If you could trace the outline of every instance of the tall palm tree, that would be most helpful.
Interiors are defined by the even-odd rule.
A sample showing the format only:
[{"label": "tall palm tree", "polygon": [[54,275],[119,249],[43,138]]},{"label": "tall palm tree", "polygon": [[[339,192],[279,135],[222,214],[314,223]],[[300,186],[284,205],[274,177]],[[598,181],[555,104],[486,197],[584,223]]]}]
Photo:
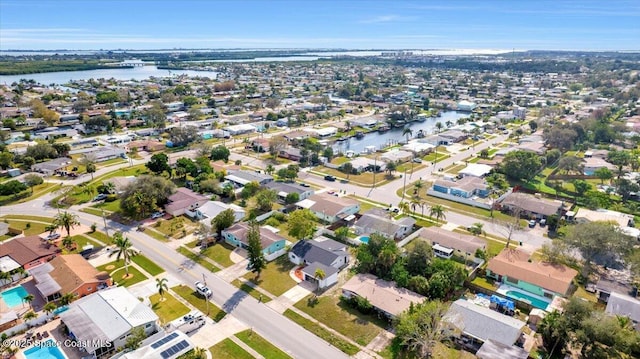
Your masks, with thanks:
[{"label": "tall palm tree", "polygon": [[168,280],[166,277],[164,278],[156,278],[156,286],[158,290],[158,294],[160,295],[162,300],[164,300],[164,294],[167,290],[168,292],[168,283],[167,285]]},{"label": "tall palm tree", "polygon": [[67,231],[67,236],[70,236],[70,230],[76,226],[80,224],[78,220],[78,216],[72,213],[66,211],[61,213],[57,214],[54,220],[54,224],[59,228],[63,228]]},{"label": "tall palm tree", "polygon": [[416,199],[415,197],[411,199],[411,208],[415,216],[416,208],[421,206],[421,202],[417,197]]},{"label": "tall palm tree", "polygon": [[22,298],[23,302],[30,304],[29,305],[30,309],[33,309],[32,304],[32,303],[35,298],[33,294],[29,294]]},{"label": "tall palm tree", "polygon": [[412,136],[413,132],[410,128],[407,127],[403,129],[402,136],[405,136],[406,134],[407,144],[409,141],[409,137]]},{"label": "tall palm tree", "polygon": [[325,279],[326,275],[326,273],[321,268],[317,268],[314,273],[314,276],[317,281],[318,281],[316,291],[316,296],[317,296],[321,287],[320,286],[320,282]]},{"label": "tall palm tree", "polygon": [[444,127],[442,123],[440,122],[436,122],[435,126],[436,130],[437,133],[441,132],[442,128]]},{"label": "tall palm tree", "polygon": [[60,305],[67,305],[71,303],[74,300],[76,295],[73,293],[67,293],[60,297],[59,301]]},{"label": "tall palm tree", "polygon": [[409,213],[410,211],[410,206],[409,202],[406,202],[404,201],[399,203],[398,208],[405,214]]},{"label": "tall palm tree", "polygon": [[437,223],[438,222],[442,219],[442,220],[446,219],[444,206],[440,205],[434,205],[430,210],[430,216],[436,218]]},{"label": "tall palm tree", "polygon": [[414,195],[418,195],[419,197],[419,191],[423,186],[423,184],[421,180],[419,180],[414,183]]},{"label": "tall palm tree", "polygon": [[22,318],[25,322],[29,321],[38,317],[38,315],[31,310],[31,311],[28,312],[24,314]]},{"label": "tall palm tree", "polygon": [[270,164],[266,166],[265,171],[267,174],[271,175],[275,170],[274,166]]},{"label": "tall palm tree", "polygon": [[48,315],[55,311],[57,308],[56,304],[52,302],[49,302],[45,304],[43,308],[43,311]]},{"label": "tall palm tree", "polygon": [[116,232],[113,237],[113,241],[117,248],[117,250],[110,253],[109,258],[116,254],[116,260],[118,261],[122,258],[124,261],[125,268],[125,272],[127,276],[129,275],[128,268],[131,258],[137,253],[131,248],[133,243],[127,238],[122,236],[122,232]]}]

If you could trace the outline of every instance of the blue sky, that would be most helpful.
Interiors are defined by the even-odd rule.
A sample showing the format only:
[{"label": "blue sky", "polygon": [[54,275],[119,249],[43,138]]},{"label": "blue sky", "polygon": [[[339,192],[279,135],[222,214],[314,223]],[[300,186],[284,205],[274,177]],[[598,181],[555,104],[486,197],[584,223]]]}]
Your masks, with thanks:
[{"label": "blue sky", "polygon": [[640,50],[640,1],[541,0],[467,1],[344,1],[283,0],[225,1],[111,0],[107,1],[69,0],[0,0],[0,50],[15,49],[156,49],[179,48],[340,48],[363,49],[532,49],[575,50]]}]

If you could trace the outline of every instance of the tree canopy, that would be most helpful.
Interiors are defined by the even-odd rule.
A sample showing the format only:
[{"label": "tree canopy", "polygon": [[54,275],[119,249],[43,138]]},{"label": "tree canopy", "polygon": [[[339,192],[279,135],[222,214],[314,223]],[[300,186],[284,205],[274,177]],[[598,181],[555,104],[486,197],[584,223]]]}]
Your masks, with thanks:
[{"label": "tree canopy", "polygon": [[138,177],[135,181],[126,187],[120,197],[121,198],[120,207],[124,213],[134,218],[144,218],[153,211],[167,203],[169,196],[175,191],[175,185],[170,181],[163,177],[155,176],[143,175]]},{"label": "tree canopy", "polygon": [[526,151],[518,150],[516,151],[508,152],[501,164],[502,172],[508,177],[515,180],[523,179],[528,180],[532,179],[536,175],[542,164],[539,157],[534,153]]},{"label": "tree canopy", "polygon": [[299,209],[290,213],[287,221],[288,225],[288,234],[299,240],[309,237],[312,235],[315,229],[315,223],[316,217],[310,210],[306,209]]}]

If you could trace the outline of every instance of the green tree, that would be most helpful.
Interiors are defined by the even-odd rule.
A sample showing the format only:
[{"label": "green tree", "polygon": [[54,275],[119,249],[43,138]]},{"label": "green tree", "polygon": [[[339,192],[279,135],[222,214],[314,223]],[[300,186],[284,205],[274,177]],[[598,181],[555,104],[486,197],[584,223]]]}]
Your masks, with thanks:
[{"label": "green tree", "polygon": [[175,190],[175,185],[166,178],[158,176],[141,175],[137,177],[135,181],[127,186],[120,195],[120,207],[125,214],[134,218],[146,218],[148,214],[156,210],[158,206],[163,206],[168,202],[168,198]]},{"label": "green tree", "polygon": [[143,118],[145,118],[148,125],[151,125],[155,129],[164,129],[166,125],[166,118],[165,111],[162,104],[157,101],[153,101],[151,107],[147,109],[143,112]]},{"label": "green tree", "polygon": [[27,303],[28,304],[30,309],[33,310],[32,303],[34,301],[35,297],[33,294],[28,294],[22,298],[23,302]]},{"label": "green tree", "polygon": [[220,145],[221,146],[217,146],[211,150],[210,158],[215,161],[219,160],[223,160],[226,164],[227,163],[229,159],[230,153],[229,149],[227,147]]},{"label": "green tree", "polygon": [[256,280],[258,280],[263,269],[266,268],[266,258],[265,260],[260,238],[260,230],[259,225],[254,221],[249,222],[249,229],[247,233],[247,238],[248,246],[247,250],[248,254],[248,265],[251,271],[256,274]]},{"label": "green tree", "polygon": [[211,220],[211,224],[215,229],[218,235],[218,238],[221,238],[221,232],[226,229],[232,226],[235,221],[235,215],[233,209],[226,209],[218,214]]},{"label": "green tree", "polygon": [[53,223],[59,228],[64,228],[67,233],[67,237],[71,236],[70,235],[70,230],[76,226],[80,224],[78,220],[78,216],[72,213],[66,211],[56,215]]},{"label": "green tree", "polygon": [[47,302],[43,307],[43,311],[48,315],[49,315],[54,312],[57,308],[56,304],[53,302]]},{"label": "green tree", "polygon": [[300,197],[298,193],[294,192],[290,193],[289,192],[285,198],[285,204],[290,205],[294,204],[300,201]]},{"label": "green tree", "polygon": [[274,137],[270,138],[268,142],[269,146],[269,152],[271,156],[275,159],[279,154],[282,150],[286,149],[289,144],[288,140],[282,136],[272,136]]},{"label": "green tree", "polygon": [[440,205],[435,205],[431,207],[430,212],[430,216],[437,219],[436,220],[438,223],[440,220],[444,220],[446,219],[444,206]]},{"label": "green tree", "polygon": [[346,162],[342,164],[340,168],[342,172],[346,174],[347,176],[347,180],[353,172],[353,166],[351,162]]},{"label": "green tree", "polygon": [[125,272],[127,276],[129,275],[128,268],[131,258],[137,254],[135,250],[132,247],[132,243],[127,237],[123,237],[122,232],[116,232],[113,236],[113,241],[116,247],[116,251],[110,252],[109,257],[116,255],[116,261],[120,261],[121,257],[123,259],[125,268]]},{"label": "green tree", "polygon": [[28,174],[24,176],[24,183],[31,189],[32,195],[33,193],[33,187],[41,184],[45,182],[44,181],[42,177],[36,174]]},{"label": "green tree", "polygon": [[335,233],[336,239],[341,240],[339,241],[344,241],[347,239],[349,232],[349,228],[347,227],[341,227],[337,229],[336,228]]},{"label": "green tree", "polygon": [[145,332],[143,327],[140,326],[133,329],[132,330],[130,336],[127,337],[124,347],[129,350],[135,350],[139,348],[142,342],[147,336]]},{"label": "green tree", "polygon": [[471,227],[468,228],[469,232],[471,232],[473,235],[478,236],[482,234],[483,232],[483,223],[482,223],[476,222],[478,223],[473,223]]},{"label": "green tree", "polygon": [[576,200],[578,196],[582,198],[586,192],[590,191],[592,187],[589,183],[583,180],[575,180],[573,183],[576,193]]},{"label": "green tree", "polygon": [[629,180],[625,178],[621,178],[616,181],[617,192],[622,198],[623,203],[626,203],[633,193],[640,191],[640,186],[636,183]]},{"label": "green tree", "polygon": [[72,237],[68,236],[66,236],[62,241],[62,245],[66,248],[70,250],[74,248],[75,244],[76,244],[74,239]]},{"label": "green tree", "polygon": [[152,155],[149,161],[145,165],[149,170],[158,175],[164,172],[171,172],[171,168],[168,163],[168,156],[163,153],[157,153]]},{"label": "green tree", "polygon": [[39,316],[31,310],[32,311],[29,311],[22,316],[22,319],[26,322],[31,321],[29,320],[35,319]]},{"label": "green tree", "polygon": [[541,166],[540,158],[534,153],[526,151],[518,150],[516,151],[508,152],[501,164],[502,172],[511,179],[518,180],[522,179],[529,180],[535,177]]},{"label": "green tree", "polygon": [[91,176],[92,181],[93,179],[94,173],[95,173],[97,169],[95,164],[93,163],[90,163],[86,164],[86,172],[90,174]]},{"label": "green tree", "polygon": [[290,215],[287,222],[288,230],[288,234],[293,237],[299,240],[309,237],[314,233],[315,229],[315,221],[316,217],[310,210],[306,209],[301,209],[293,211]]},{"label": "green tree", "polygon": [[319,293],[321,286],[320,287],[320,282],[325,279],[326,275],[326,273],[321,268],[317,268],[314,273],[314,276],[317,281],[316,294],[315,293],[316,297]]},{"label": "green tree", "polygon": [[394,161],[390,161],[386,163],[386,169],[385,169],[388,174],[389,178],[393,176],[393,172],[396,171],[397,167],[397,165]]},{"label": "green tree", "polygon": [[447,328],[442,320],[448,310],[448,306],[439,301],[427,301],[416,306],[401,314],[397,319],[396,334],[401,344],[418,357],[423,358],[431,358],[436,345],[446,339],[450,332]]},{"label": "green tree", "polygon": [[161,297],[162,300],[164,300],[164,295],[168,290],[168,280],[165,276],[165,278],[156,278],[156,287],[158,291],[158,293]]},{"label": "green tree", "polygon": [[403,129],[402,136],[406,136],[406,140],[408,144],[409,141],[409,137],[413,135],[413,131],[408,127],[407,127]]},{"label": "green tree", "polygon": [[9,152],[0,152],[0,168],[3,169],[7,169],[13,166],[13,162],[14,157],[13,153]]},{"label": "green tree", "polygon": [[256,195],[256,201],[257,207],[260,211],[267,212],[271,210],[273,205],[277,199],[277,194],[275,191],[268,189],[261,189]]},{"label": "green tree", "polygon": [[431,246],[427,242],[422,240],[417,240],[412,248],[407,249],[406,256],[406,263],[405,267],[409,274],[414,275],[412,276],[419,275],[425,276],[426,275],[433,257],[433,251]]},{"label": "green tree", "polygon": [[614,164],[617,168],[617,179],[620,179],[624,172],[624,167],[628,165],[632,159],[630,152],[622,150],[622,151],[613,150],[608,152],[607,158],[608,162]]},{"label": "green tree", "polygon": [[67,293],[63,295],[62,295],[59,300],[60,305],[64,306],[69,304],[75,299],[76,295],[73,293]]},{"label": "green tree", "polygon": [[587,278],[591,271],[592,262],[598,259],[605,264],[612,264],[608,261],[615,261],[617,257],[621,257],[628,253],[630,248],[631,244],[627,237],[620,232],[615,225],[609,222],[597,222],[591,222],[578,224],[571,228],[564,240],[567,246],[580,252],[583,262],[582,274],[584,278]]}]

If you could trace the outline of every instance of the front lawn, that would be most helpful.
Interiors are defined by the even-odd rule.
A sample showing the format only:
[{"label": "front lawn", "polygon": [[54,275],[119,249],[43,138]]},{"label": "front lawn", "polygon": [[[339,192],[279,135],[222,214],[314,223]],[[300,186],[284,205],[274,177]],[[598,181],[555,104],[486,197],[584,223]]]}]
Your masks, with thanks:
[{"label": "front lawn", "polygon": [[120,199],[115,199],[117,200],[109,202],[103,201],[101,202],[90,207],[92,207],[98,209],[103,209],[106,211],[114,212],[118,212],[120,209]]},{"label": "front lawn", "polygon": [[149,279],[137,269],[131,265],[128,266],[129,277],[125,277],[124,260],[112,262],[96,267],[99,271],[105,271],[110,274],[115,284],[122,286],[127,287],[145,280]]},{"label": "front lawn", "polygon": [[238,333],[235,336],[240,340],[246,344],[257,352],[266,358],[273,359],[287,359],[291,357],[256,333],[249,329]]},{"label": "front lawn", "polygon": [[283,294],[288,290],[295,286],[296,282],[289,276],[289,271],[294,268],[295,265],[289,261],[287,255],[283,255],[268,263],[266,267],[260,275],[259,280],[255,280],[255,273],[250,272],[243,276],[275,296],[279,296]]},{"label": "front lawn", "polygon": [[84,246],[88,245],[92,245],[95,247],[93,248],[100,247],[98,243],[88,238],[84,235],[76,235],[71,237],[75,244],[75,249],[70,251],[61,244],[63,240],[60,240],[60,246],[63,250],[63,254],[67,254],[80,253],[83,249]]},{"label": "front lawn", "polygon": [[182,246],[177,249],[177,252],[188,258],[190,260],[204,267],[212,272],[216,272],[220,270],[218,267],[206,260],[204,256],[194,253],[190,250]]},{"label": "front lawn", "polygon": [[23,230],[25,236],[38,235],[44,233],[48,224],[34,222],[29,220],[6,219],[2,221],[7,223],[10,227],[19,230]]},{"label": "front lawn", "polygon": [[110,237],[108,237],[105,233],[98,231],[94,232],[89,232],[84,234],[103,243],[106,245],[110,245],[112,241]]},{"label": "front lawn", "polygon": [[255,359],[252,355],[247,352],[241,347],[228,338],[227,338],[210,348],[211,355],[215,359]]},{"label": "front lawn", "polygon": [[267,302],[271,301],[271,298],[267,296],[261,294],[258,290],[251,286],[237,279],[233,281],[232,280],[231,284],[255,298],[257,299],[261,299],[263,303],[267,303]]},{"label": "front lawn", "polygon": [[310,320],[303,317],[289,309],[284,312],[284,315],[304,328],[350,356],[354,355],[360,351],[358,347],[348,342],[332,333],[331,332]]},{"label": "front lawn", "polygon": [[169,293],[164,293],[164,299],[157,293],[150,296],[149,298],[152,305],[152,310],[157,314],[160,319],[162,323],[166,324],[187,314],[190,312],[190,309],[179,301]]},{"label": "front lawn", "polygon": [[303,311],[329,327],[335,330],[363,346],[368,345],[382,330],[389,323],[379,320],[375,316],[365,315],[354,309],[340,302],[338,295],[319,297],[314,302],[312,294],[295,304],[295,307]]},{"label": "front lawn", "polygon": [[181,238],[188,234],[192,233],[195,229],[190,220],[183,216],[179,216],[181,217],[176,217],[166,220],[161,219],[152,225],[150,227],[159,232],[166,235],[176,238]]},{"label": "front lawn", "polygon": [[[185,285],[181,285],[170,288],[177,294],[196,308],[203,313],[207,314],[207,305],[205,299],[201,296],[193,289]],[[209,301],[209,317],[213,319],[216,322],[222,320],[226,314],[225,312],[214,304]]]},{"label": "front lawn", "polygon": [[132,261],[142,268],[148,273],[153,276],[157,276],[165,271],[159,266],[143,255],[139,254],[133,257],[132,256]]},{"label": "front lawn", "polygon": [[226,243],[216,243],[216,244],[205,249],[202,253],[207,257],[226,268],[234,264],[230,259],[230,255],[234,248]]}]

